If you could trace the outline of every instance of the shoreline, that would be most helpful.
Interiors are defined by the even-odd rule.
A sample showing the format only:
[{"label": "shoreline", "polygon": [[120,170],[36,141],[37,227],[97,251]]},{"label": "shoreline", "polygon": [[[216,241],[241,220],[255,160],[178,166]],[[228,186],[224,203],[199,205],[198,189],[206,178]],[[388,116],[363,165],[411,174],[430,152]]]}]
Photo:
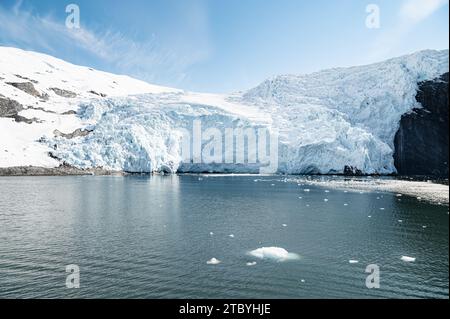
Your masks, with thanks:
[{"label": "shoreline", "polygon": [[414,197],[420,201],[425,201],[439,205],[449,205],[449,189],[448,180],[441,182],[426,180],[421,180],[403,179],[399,177],[390,179],[384,178],[366,178],[351,177],[347,178],[341,178],[329,179],[325,178],[321,180],[315,179],[300,179],[295,182],[297,182],[320,187],[357,192],[381,192],[397,194],[397,197],[407,196]]},{"label": "shoreline", "polygon": [[153,176],[176,175],[180,176],[187,175],[228,176],[271,176],[279,178],[287,178],[295,180],[295,182],[327,188],[341,189],[350,191],[361,192],[384,192],[400,194],[406,196],[416,197],[417,199],[439,204],[449,205],[449,180],[441,178],[422,176],[397,176],[393,175],[379,176],[353,176],[332,174],[328,175],[274,175],[219,173],[221,174],[203,173],[177,173],[173,174],[153,173],[129,173],[121,171],[111,171],[100,168],[88,169],[81,169],[66,165],[62,165],[55,168],[50,168],[30,166],[11,167],[5,168],[0,167],[0,177],[39,177],[62,176]]}]

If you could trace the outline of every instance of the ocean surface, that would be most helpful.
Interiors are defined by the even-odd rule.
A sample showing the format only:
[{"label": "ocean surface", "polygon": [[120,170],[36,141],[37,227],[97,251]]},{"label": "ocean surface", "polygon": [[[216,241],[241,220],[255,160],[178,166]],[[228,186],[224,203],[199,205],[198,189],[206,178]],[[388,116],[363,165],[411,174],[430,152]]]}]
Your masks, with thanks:
[{"label": "ocean surface", "polygon": [[[278,177],[187,175],[183,176],[75,177],[0,177],[0,298],[449,298],[449,225],[448,206],[428,203],[416,198],[389,193],[345,191],[319,186],[307,186]],[[79,289],[66,287],[68,264],[79,267]],[[379,288],[367,288],[367,265],[376,265],[379,269]],[[265,249],[265,256],[255,256],[249,253],[263,247],[283,248],[297,258],[283,258],[272,249]],[[414,262],[405,262],[402,257],[416,258]],[[217,263],[206,263],[217,258]]]}]

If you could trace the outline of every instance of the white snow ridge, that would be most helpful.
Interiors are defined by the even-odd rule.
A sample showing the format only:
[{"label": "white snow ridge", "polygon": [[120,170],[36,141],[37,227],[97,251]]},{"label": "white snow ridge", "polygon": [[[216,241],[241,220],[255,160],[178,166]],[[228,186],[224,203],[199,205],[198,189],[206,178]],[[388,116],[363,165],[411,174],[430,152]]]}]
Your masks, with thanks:
[{"label": "white snow ridge", "polygon": [[[31,123],[17,122],[13,118],[0,116],[0,167],[25,166],[57,167],[63,163],[79,168],[101,168],[113,171],[140,172],[186,172],[249,173],[259,172],[261,150],[254,154],[248,151],[244,154],[245,162],[236,164],[241,145],[232,150],[212,142],[212,137],[220,133],[226,140],[227,130],[231,129],[251,137],[264,128],[271,134],[277,132],[276,165],[278,173],[342,173],[346,165],[356,167],[365,173],[387,174],[395,172],[393,157],[394,145],[393,141],[401,116],[418,106],[415,97],[419,81],[435,78],[448,71],[448,51],[424,51],[372,65],[328,70],[307,75],[275,77],[248,91],[226,95],[194,93],[151,85],[141,81],[73,65],[46,55],[0,46],[0,101],[14,100],[24,107],[17,114],[28,119],[36,119]],[[183,133],[194,131],[194,121],[200,121],[202,126],[200,148],[192,157],[200,162],[185,159],[182,140]],[[32,83],[36,91],[26,92],[10,83]],[[70,135],[78,129],[84,134]],[[251,160],[257,155],[258,161]]]}]

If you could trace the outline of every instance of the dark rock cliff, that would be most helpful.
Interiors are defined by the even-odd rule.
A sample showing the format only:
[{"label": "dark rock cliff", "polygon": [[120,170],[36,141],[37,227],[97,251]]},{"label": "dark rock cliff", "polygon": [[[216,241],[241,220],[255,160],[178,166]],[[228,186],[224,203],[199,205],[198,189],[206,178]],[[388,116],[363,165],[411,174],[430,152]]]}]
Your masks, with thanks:
[{"label": "dark rock cliff", "polygon": [[449,170],[448,166],[449,152],[449,108],[448,103],[449,73],[447,73],[432,81],[426,81],[419,84],[419,89],[416,98],[421,104],[423,108],[415,109],[411,112],[402,116],[400,124],[400,128],[395,137],[395,152],[394,156],[395,164],[399,175],[424,175],[442,177],[448,177]]}]

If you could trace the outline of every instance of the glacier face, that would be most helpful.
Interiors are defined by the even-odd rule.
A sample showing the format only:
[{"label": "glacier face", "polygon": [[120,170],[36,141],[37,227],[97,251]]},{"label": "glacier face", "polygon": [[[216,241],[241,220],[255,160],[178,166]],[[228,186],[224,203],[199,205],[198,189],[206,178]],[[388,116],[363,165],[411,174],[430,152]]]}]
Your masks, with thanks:
[{"label": "glacier face", "polygon": [[89,104],[90,115],[82,114],[95,122],[93,135],[69,141],[62,138],[51,139],[50,143],[59,145],[55,155],[70,164],[79,167],[97,167],[134,172],[147,172],[164,170],[190,172],[257,172],[254,165],[201,164],[183,163],[180,153],[180,129],[189,129],[195,119],[201,119],[202,125],[223,130],[227,127],[257,127],[266,126],[279,132],[278,173],[299,174],[318,173],[323,174],[342,173],[346,165],[355,167],[368,174],[387,174],[395,172],[393,157],[393,142],[401,116],[418,106],[415,98],[418,81],[435,78],[448,70],[448,51],[426,51],[368,66],[334,69],[303,76],[281,76],[266,81],[259,86],[246,92],[222,97],[198,94],[195,98],[190,98],[189,93],[139,95],[126,99],[109,99],[107,107],[98,103]]},{"label": "glacier face", "polygon": [[[34,149],[32,154],[24,153],[24,163],[44,163],[48,166],[56,166],[63,162],[79,168],[102,168],[116,171],[139,172],[221,172],[258,173],[261,165],[251,162],[226,162],[228,147],[217,148],[221,160],[197,162],[183,156],[183,132],[192,132],[196,121],[202,125],[201,150],[210,150],[212,142],[209,132],[213,129],[224,141],[227,129],[257,131],[264,128],[270,133],[277,132],[277,172],[291,174],[319,173],[324,174],[343,173],[345,165],[355,167],[368,174],[394,174],[394,138],[401,116],[418,106],[415,98],[419,81],[435,78],[448,71],[448,50],[442,51],[425,51],[371,65],[327,70],[307,75],[288,75],[275,77],[248,91],[229,95],[203,94],[147,85],[141,82],[73,65],[47,56],[34,54],[28,59],[34,61],[21,71],[26,77],[38,79],[37,89],[44,91],[51,87],[67,89],[77,94],[80,98],[69,100],[60,98],[49,92],[50,100],[38,104],[45,112],[26,108],[20,115],[33,115],[43,120],[27,126],[0,118],[0,129],[7,127],[4,134],[12,136],[9,144],[0,142],[0,147],[7,148],[14,144],[17,152]],[[21,104],[33,103],[30,96],[21,97],[18,91],[0,82],[1,93],[9,98],[19,95]],[[239,152],[245,153],[245,158],[250,157],[249,142],[238,145],[236,138],[231,157],[236,159]],[[54,129],[67,134],[79,128],[92,131],[85,136],[70,138],[54,134]],[[3,161],[0,153],[0,166],[14,166],[14,156]],[[108,97],[100,98],[88,94],[91,90],[107,93]],[[77,114],[61,115],[68,109],[77,109]],[[43,70],[34,70],[32,65],[39,65]],[[49,152],[52,156],[51,161],[45,160]],[[0,77],[14,77],[3,72]],[[93,87],[86,84],[87,78]],[[20,62],[27,58],[22,56]]]}]

